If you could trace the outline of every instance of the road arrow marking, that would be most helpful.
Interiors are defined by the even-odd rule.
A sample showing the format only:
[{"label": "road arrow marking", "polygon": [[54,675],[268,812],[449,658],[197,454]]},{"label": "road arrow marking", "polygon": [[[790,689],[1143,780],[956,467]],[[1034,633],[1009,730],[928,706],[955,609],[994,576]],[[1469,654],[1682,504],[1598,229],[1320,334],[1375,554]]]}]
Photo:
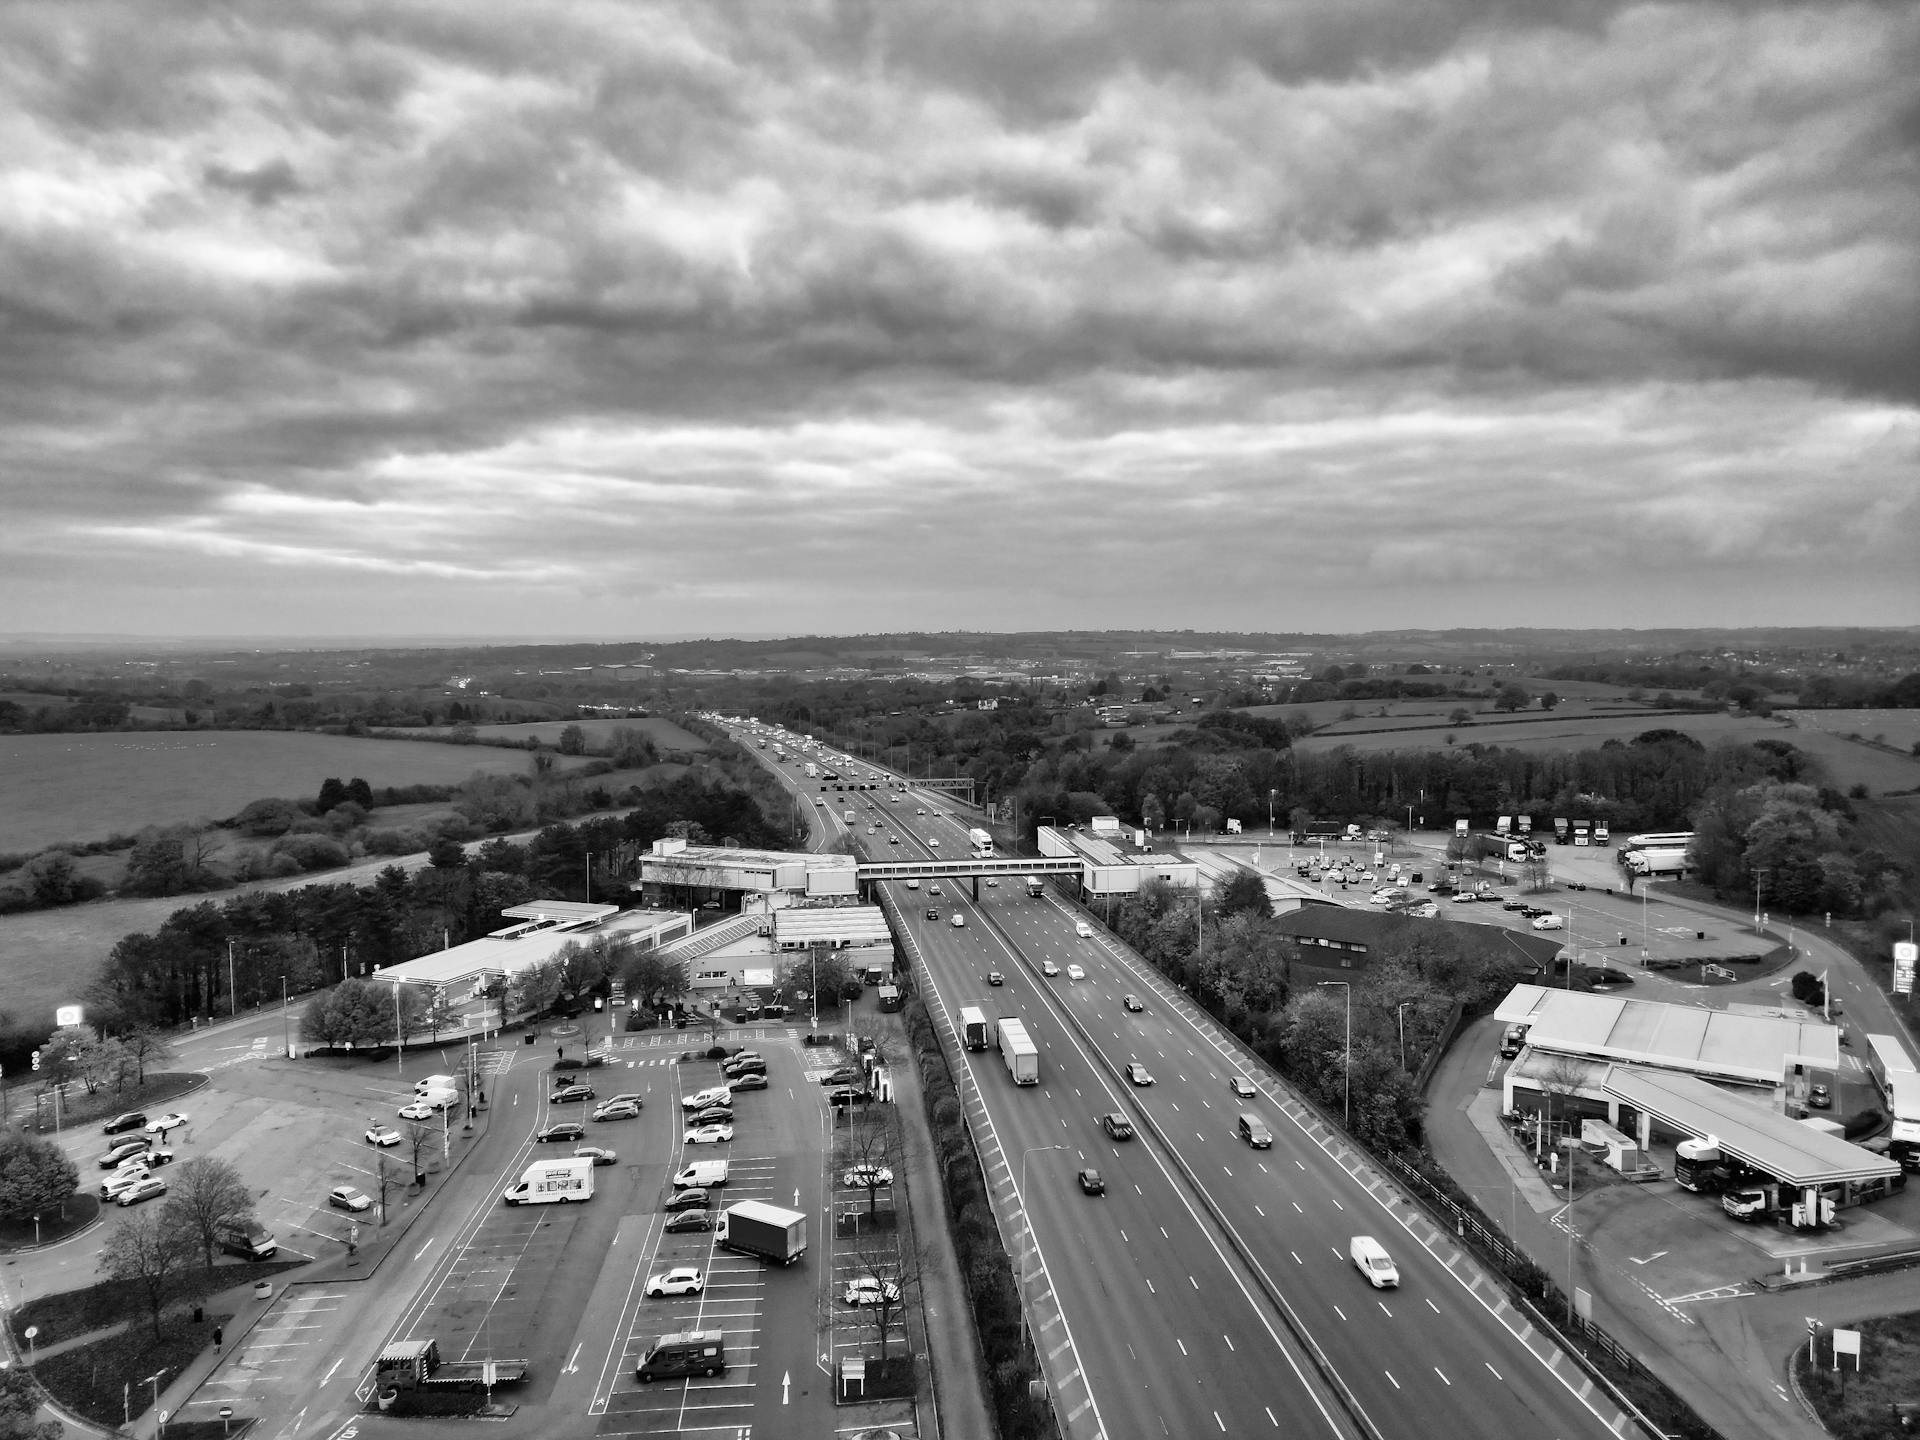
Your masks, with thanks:
[{"label": "road arrow marking", "polygon": [[791,1380],[790,1372],[783,1374],[782,1389],[782,1405],[788,1404]]},{"label": "road arrow marking", "polygon": [[1629,1256],[1629,1260],[1636,1265],[1643,1265],[1663,1257],[1668,1251],[1663,1250],[1643,1259],[1641,1258]]},{"label": "road arrow marking", "polygon": [[577,1345],[568,1363],[563,1369],[562,1374],[578,1373],[579,1368],[577,1363],[582,1345]]}]

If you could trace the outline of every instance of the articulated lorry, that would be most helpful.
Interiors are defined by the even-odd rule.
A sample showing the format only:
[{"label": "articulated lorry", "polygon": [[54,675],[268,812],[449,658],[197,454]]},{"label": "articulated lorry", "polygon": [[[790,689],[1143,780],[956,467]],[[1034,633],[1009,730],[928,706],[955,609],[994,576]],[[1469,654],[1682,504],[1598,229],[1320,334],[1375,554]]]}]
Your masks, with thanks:
[{"label": "articulated lorry", "polygon": [[521,1383],[529,1372],[529,1363],[526,1359],[444,1360],[434,1338],[398,1341],[384,1348],[376,1363],[375,1383],[379,1392],[418,1390],[482,1391],[490,1387]]},{"label": "articulated lorry", "polygon": [[716,1244],[725,1249],[754,1256],[775,1264],[788,1265],[800,1258],[807,1249],[806,1214],[757,1201],[742,1201],[725,1208],[715,1238]]},{"label": "articulated lorry", "polygon": [[1003,1061],[1010,1076],[1017,1085],[1029,1085],[1039,1083],[1039,1064],[1037,1050],[1021,1020],[1008,1018],[1000,1020],[998,1028],[998,1042]]},{"label": "articulated lorry", "polygon": [[987,1049],[990,1043],[991,1025],[984,1011],[979,1007],[963,1007],[960,1013],[960,1025],[964,1049],[977,1051]]},{"label": "articulated lorry", "polygon": [[1027,894],[1032,898],[1041,898],[1045,892],[1045,883],[1041,876],[1029,874],[1025,878],[1025,886]]},{"label": "articulated lorry", "polygon": [[1688,849],[1672,847],[1650,847],[1622,852],[1621,860],[1628,873],[1637,876],[1679,876],[1687,870]]}]

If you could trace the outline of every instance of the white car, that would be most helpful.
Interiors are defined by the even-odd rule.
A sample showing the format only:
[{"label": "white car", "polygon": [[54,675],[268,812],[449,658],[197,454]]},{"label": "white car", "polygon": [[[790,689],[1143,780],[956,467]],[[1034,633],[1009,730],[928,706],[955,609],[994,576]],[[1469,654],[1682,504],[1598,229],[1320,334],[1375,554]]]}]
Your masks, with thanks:
[{"label": "white car", "polygon": [[101,1201],[117,1200],[129,1188],[150,1178],[150,1173],[143,1165],[133,1164],[117,1170],[102,1181],[98,1191]]},{"label": "white car", "polygon": [[937,848],[940,843],[938,836],[928,837],[927,844],[931,847]]},{"label": "white car", "polygon": [[328,1202],[331,1207],[353,1213],[365,1212],[373,1207],[374,1202],[370,1197],[350,1186],[343,1185],[332,1188],[328,1194]]},{"label": "white car", "polygon": [[378,1147],[390,1147],[400,1145],[402,1138],[401,1133],[387,1125],[375,1124],[366,1131],[364,1137],[367,1142]]},{"label": "white car", "polygon": [[684,1266],[651,1276],[644,1289],[647,1297],[692,1294],[701,1294],[704,1288],[704,1278],[698,1267]]},{"label": "white car", "polygon": [[898,1302],[900,1295],[898,1286],[890,1282],[883,1282],[877,1277],[869,1275],[851,1280],[845,1288],[844,1299],[846,1304],[856,1306],[868,1306]]},{"label": "white car", "polygon": [[1135,1086],[1140,1087],[1151,1086],[1154,1082],[1153,1078],[1145,1066],[1138,1062],[1131,1062],[1125,1067],[1127,1079]]},{"label": "white car", "polygon": [[1071,981],[1077,981],[1084,980],[1085,976],[1084,968],[1077,964],[1072,964],[1067,967],[1067,977]]},{"label": "white car", "polygon": [[1535,917],[1531,922],[1531,928],[1538,930],[1559,930],[1564,929],[1564,920],[1558,914],[1548,913]]},{"label": "white car", "polygon": [[951,918],[951,925],[955,928],[964,928],[965,924],[965,918],[963,914],[956,912]]},{"label": "white car", "polygon": [[1350,1259],[1375,1289],[1398,1287],[1399,1282],[1397,1268],[1383,1246],[1371,1236],[1354,1236],[1350,1242]]},{"label": "white car", "polygon": [[712,1104],[727,1104],[733,1092],[727,1087],[723,1085],[704,1090],[683,1098],[681,1102],[683,1110],[697,1110]]},{"label": "white car", "polygon": [[1452,904],[1469,904],[1474,903],[1476,897],[1472,892],[1463,890],[1455,893],[1452,897]]},{"label": "white car", "polygon": [[430,1120],[435,1116],[436,1112],[433,1108],[420,1101],[416,1101],[398,1110],[399,1118],[410,1121],[420,1122]]},{"label": "white car", "polygon": [[1252,1081],[1243,1076],[1234,1076],[1230,1081],[1230,1088],[1235,1097],[1252,1098],[1258,1095],[1257,1088]]},{"label": "white car", "polygon": [[1061,973],[1058,965],[1050,960],[1044,961],[1041,968],[1043,975],[1047,977],[1057,977]]},{"label": "white car", "polygon": [[893,1172],[889,1167],[867,1164],[858,1164],[843,1173],[841,1180],[843,1187],[849,1188],[872,1189],[888,1187],[893,1183]]},{"label": "white car", "polygon": [[920,887],[917,879],[908,879],[906,882],[906,889],[917,891]]},{"label": "white car", "polygon": [[1092,938],[1093,932],[1091,925],[1085,921],[1080,921],[1076,923],[1076,936],[1080,938]]},{"label": "white car", "polygon": [[690,1145],[726,1142],[733,1138],[733,1126],[726,1124],[712,1124],[693,1128],[686,1131],[683,1136],[683,1143]]},{"label": "white car", "polygon": [[164,1139],[171,1129],[181,1127],[189,1123],[189,1116],[179,1112],[170,1112],[146,1124],[145,1129],[146,1133],[160,1136]]},{"label": "white car", "polygon": [[167,1188],[165,1182],[151,1175],[144,1175],[121,1191],[115,1197],[116,1203],[123,1208],[166,1194]]}]

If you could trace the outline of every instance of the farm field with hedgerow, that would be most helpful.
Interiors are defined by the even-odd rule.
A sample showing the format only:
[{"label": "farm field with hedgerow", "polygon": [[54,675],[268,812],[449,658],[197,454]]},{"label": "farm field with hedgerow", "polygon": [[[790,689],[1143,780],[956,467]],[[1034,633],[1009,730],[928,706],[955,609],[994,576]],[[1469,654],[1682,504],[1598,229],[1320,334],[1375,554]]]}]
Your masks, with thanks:
[{"label": "farm field with hedgerow", "polygon": [[[477,772],[520,775],[528,766],[527,752],[489,746],[353,738],[278,731],[164,731],[0,736],[0,790],[8,799],[0,814],[0,851],[29,852],[63,841],[93,841],[154,825],[227,818],[255,799],[312,797],[326,777],[363,778],[374,788],[420,784],[459,784]],[[585,759],[555,756],[557,769],[571,768]]]}]

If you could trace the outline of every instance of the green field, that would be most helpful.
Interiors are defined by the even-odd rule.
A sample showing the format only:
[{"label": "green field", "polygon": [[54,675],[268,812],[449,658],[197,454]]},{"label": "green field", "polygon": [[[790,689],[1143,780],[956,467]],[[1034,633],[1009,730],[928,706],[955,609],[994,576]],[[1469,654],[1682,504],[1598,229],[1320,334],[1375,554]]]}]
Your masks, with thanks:
[{"label": "green field", "polygon": [[529,756],[504,749],[264,731],[190,731],[0,736],[0,793],[8,798],[0,817],[0,851],[33,851],[63,840],[88,841],[160,824],[228,817],[256,798],[313,796],[326,778],[364,778],[373,788],[412,784],[457,784],[475,773],[519,773],[527,770]]},{"label": "green field", "polygon": [[[658,750],[701,751],[707,750],[707,742],[666,719],[650,717],[639,719],[602,719],[560,720],[481,726],[477,733],[489,743],[504,739],[518,744],[532,737],[547,745],[557,744],[561,732],[571,725],[578,725],[591,745],[601,744],[615,728],[637,730],[649,736]],[[407,730],[407,734],[442,735],[449,733],[449,726]]]}]

